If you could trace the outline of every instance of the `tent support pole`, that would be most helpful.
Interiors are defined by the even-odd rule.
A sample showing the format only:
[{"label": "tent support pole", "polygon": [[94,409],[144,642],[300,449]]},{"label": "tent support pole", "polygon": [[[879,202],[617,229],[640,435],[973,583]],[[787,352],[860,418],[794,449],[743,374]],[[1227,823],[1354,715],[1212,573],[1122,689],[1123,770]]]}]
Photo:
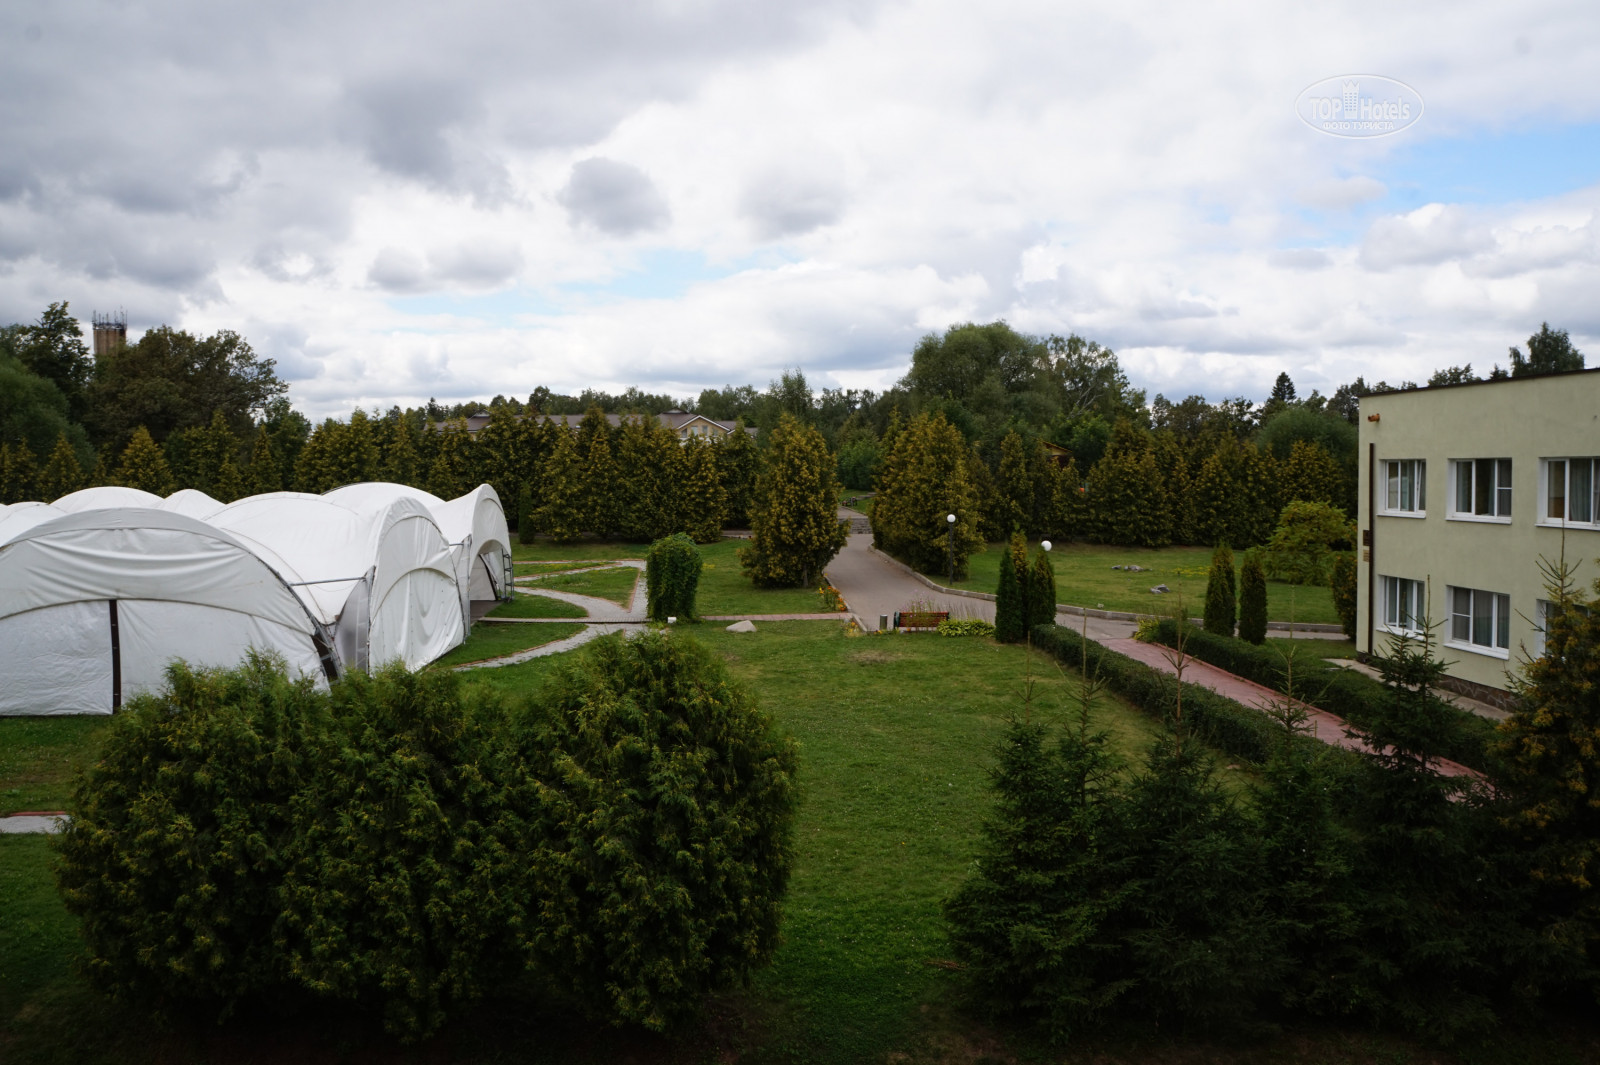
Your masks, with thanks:
[{"label": "tent support pole", "polygon": [[108,600],[109,610],[110,641],[112,673],[112,708],[114,713],[120,708],[122,692],[120,642],[118,608],[118,600]]}]

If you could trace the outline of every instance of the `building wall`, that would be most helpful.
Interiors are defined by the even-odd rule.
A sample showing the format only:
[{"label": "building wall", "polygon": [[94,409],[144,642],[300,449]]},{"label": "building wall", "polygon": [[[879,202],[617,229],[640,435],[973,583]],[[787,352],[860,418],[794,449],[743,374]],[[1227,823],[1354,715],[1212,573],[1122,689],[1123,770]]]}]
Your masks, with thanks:
[{"label": "building wall", "polygon": [[[1600,370],[1368,396],[1361,400],[1359,527],[1372,541],[1358,553],[1357,647],[1383,654],[1387,645],[1382,580],[1384,575],[1428,582],[1427,616],[1445,643],[1440,649],[1453,677],[1500,690],[1508,687],[1507,672],[1540,647],[1537,601],[1548,598],[1538,560],[1558,561],[1565,547],[1566,560],[1582,562],[1576,580],[1586,592],[1600,571],[1600,525],[1562,527],[1545,519],[1544,459],[1600,456]],[[1512,459],[1510,520],[1464,519],[1447,514],[1454,474],[1451,459]],[[1500,652],[1451,641],[1451,585],[1509,595],[1509,649]],[[1386,515],[1386,460],[1422,459],[1426,461],[1425,517]]]}]

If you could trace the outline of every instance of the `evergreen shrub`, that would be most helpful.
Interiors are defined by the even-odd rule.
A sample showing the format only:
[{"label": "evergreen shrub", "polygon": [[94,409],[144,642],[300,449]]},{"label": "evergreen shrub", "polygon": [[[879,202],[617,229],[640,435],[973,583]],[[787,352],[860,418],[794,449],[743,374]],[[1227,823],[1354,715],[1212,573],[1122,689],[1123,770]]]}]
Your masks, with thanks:
[{"label": "evergreen shrub", "polygon": [[688,619],[695,617],[697,589],[704,562],[693,540],[685,534],[679,533],[655,541],[649,548],[646,561],[647,615],[651,620],[664,621],[669,617]]},{"label": "evergreen shrub", "polygon": [[739,983],[770,959],[777,945],[781,905],[792,863],[796,749],[730,678],[719,660],[680,630],[655,630],[628,640],[616,635],[595,641],[541,689],[522,727],[524,752],[537,801],[532,849],[522,855],[533,875],[524,941],[533,969],[587,1013],[612,1023],[630,1022],[661,1030],[694,1008],[705,992]]},{"label": "evergreen shrub", "polygon": [[1330,582],[1333,602],[1346,638],[1354,639],[1356,627],[1357,599],[1357,564],[1354,552],[1340,552],[1333,562]]},{"label": "evergreen shrub", "polygon": [[[1266,581],[1258,552],[1253,549],[1247,553],[1241,572],[1241,589],[1238,633],[1240,638],[1252,644],[1260,645],[1265,642],[1268,618]],[[1219,633],[1226,636],[1232,633]]]},{"label": "evergreen shrub", "polygon": [[1205,596],[1203,623],[1205,631],[1221,635],[1233,635],[1236,611],[1235,579],[1232,550],[1225,544],[1219,544],[1215,549],[1212,557]]},{"label": "evergreen shrub", "polygon": [[1002,642],[1021,642],[1027,634],[1026,598],[1024,588],[1029,576],[1021,533],[1014,535],[1002,554],[996,597],[996,638]]},{"label": "evergreen shrub", "polygon": [[531,487],[525,483],[519,491],[517,499],[517,527],[518,543],[527,544],[534,542],[536,522]]},{"label": "evergreen shrub", "polygon": [[1047,552],[1041,547],[1035,554],[1026,592],[1027,612],[1027,625],[1030,630],[1038,625],[1055,623],[1057,593],[1054,571]]},{"label": "evergreen shrub", "polygon": [[980,618],[946,618],[937,625],[937,635],[952,637],[971,636],[990,637],[995,635],[996,630],[995,626]]}]

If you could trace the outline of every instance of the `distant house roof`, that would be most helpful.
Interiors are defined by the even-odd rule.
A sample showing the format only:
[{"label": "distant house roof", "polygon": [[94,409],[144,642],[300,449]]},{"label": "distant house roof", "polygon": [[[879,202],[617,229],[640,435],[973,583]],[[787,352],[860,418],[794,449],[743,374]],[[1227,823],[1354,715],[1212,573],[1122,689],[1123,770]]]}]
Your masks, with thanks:
[{"label": "distant house roof", "polygon": [[[670,410],[655,416],[662,425],[680,436],[684,435],[684,428],[697,421],[718,429],[721,434],[732,433],[736,423],[715,420],[699,414],[678,410]],[[453,419],[431,422],[431,429],[442,430],[453,421],[465,421],[468,434],[474,436],[491,420],[489,412],[481,410],[462,419]],[[541,414],[536,416],[551,422],[557,422],[570,429],[576,429],[586,415],[580,414]],[[620,426],[624,420],[637,421],[647,416],[636,414],[620,414],[612,413],[605,415],[608,424],[614,427]],[[746,432],[754,438],[759,431],[753,427],[746,427]],[[515,415],[519,421],[529,416],[526,411]]]}]

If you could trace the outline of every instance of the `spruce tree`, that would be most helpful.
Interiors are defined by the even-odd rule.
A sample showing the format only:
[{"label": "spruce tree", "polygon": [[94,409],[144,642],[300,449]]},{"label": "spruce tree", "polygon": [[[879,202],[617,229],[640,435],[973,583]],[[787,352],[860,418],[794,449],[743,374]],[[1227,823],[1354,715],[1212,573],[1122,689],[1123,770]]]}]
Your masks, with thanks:
[{"label": "spruce tree", "polygon": [[1207,632],[1230,637],[1234,634],[1236,607],[1234,562],[1231,549],[1225,544],[1219,544],[1215,549],[1212,557],[1206,592],[1202,626]]},{"label": "spruce tree", "polygon": [[1152,433],[1152,450],[1163,479],[1163,485],[1171,514],[1170,541],[1179,544],[1192,544],[1205,542],[1197,537],[1195,526],[1195,512],[1187,449],[1175,433],[1168,431]]},{"label": "spruce tree", "polygon": [[85,479],[75,451],[67,439],[66,434],[62,432],[37,478],[37,489],[43,501],[50,502],[83,488]]},{"label": "spruce tree", "polygon": [[433,431],[435,438],[434,457],[428,471],[426,490],[442,499],[449,500],[465,495],[483,481],[478,477],[476,447],[464,418],[458,418]]},{"label": "spruce tree", "polygon": [[170,494],[173,490],[173,479],[163,451],[154,441],[147,429],[141,425],[133,434],[128,444],[122,451],[114,476],[115,483],[162,496]]},{"label": "spruce tree", "polygon": [[514,504],[520,485],[526,483],[526,441],[515,409],[506,402],[491,405],[489,421],[479,430],[475,442],[479,483],[487,483],[493,487],[504,505]]},{"label": "spruce tree", "polygon": [[1236,485],[1237,445],[1230,439],[1222,442],[1205,457],[1192,484],[1190,504],[1192,529],[1198,542],[1228,543],[1232,531],[1241,524],[1235,515],[1241,506]]},{"label": "spruce tree", "polygon": [[996,592],[995,637],[1001,642],[1022,642],[1027,634],[1027,605],[1025,589],[1029,576],[1026,564],[1026,550],[1020,533],[1014,533],[1003,551],[1000,565],[999,582]]},{"label": "spruce tree", "polygon": [[717,467],[727,502],[726,523],[729,528],[750,529],[755,505],[755,490],[760,468],[760,456],[755,442],[747,431],[745,421],[741,418],[735,422],[734,429],[717,443]]},{"label": "spruce tree", "polygon": [[616,438],[615,457],[616,476],[608,491],[615,500],[620,537],[631,542],[652,542],[680,530],[679,499],[685,477],[684,448],[674,434],[653,417],[639,415],[626,418]]},{"label": "spruce tree", "polygon": [[758,509],[753,520],[749,545],[738,550],[742,566],[759,587],[808,586],[820,578],[826,565],[847,541],[848,524],[837,517],[839,488],[832,459],[821,433],[785,412],[774,429],[763,460],[756,491]]},{"label": "spruce tree", "polygon": [[212,486],[210,494],[220,502],[230,503],[244,497],[247,493],[246,482],[231,455],[224,455],[222,462]]},{"label": "spruce tree", "polygon": [[343,432],[343,425],[332,418],[328,418],[315,428],[297,456],[295,463],[295,485],[297,492],[319,494],[337,486],[330,463],[331,453],[336,445],[334,441]]},{"label": "spruce tree", "polygon": [[978,514],[977,536],[985,543],[1004,541],[1008,538],[1010,529],[1002,525],[1001,502],[993,471],[984,459],[981,446],[974,442],[968,454],[966,468],[971,485],[973,502]]},{"label": "spruce tree", "polygon": [[1057,595],[1054,571],[1047,552],[1041,547],[1035,554],[1027,597],[1029,614],[1027,624],[1028,632],[1041,625],[1049,625],[1055,622]]},{"label": "spruce tree", "polygon": [[421,487],[423,466],[417,443],[417,436],[408,417],[402,416],[392,420],[383,443],[380,460],[380,477],[387,482],[416,487]]},{"label": "spruce tree", "polygon": [[1265,576],[1257,552],[1246,552],[1240,579],[1238,637],[1256,645],[1262,645],[1266,639],[1267,623],[1267,592]]},{"label": "spruce tree", "polygon": [[719,448],[697,437],[691,437],[683,447],[685,472],[680,495],[680,505],[684,530],[697,543],[705,544],[714,543],[720,539],[727,505],[727,498],[718,466]]},{"label": "spruce tree", "polygon": [[583,521],[587,529],[603,539],[615,538],[620,528],[621,510],[617,492],[619,476],[619,469],[613,453],[611,428],[605,414],[597,405],[589,409],[580,423],[576,443],[582,462],[583,501],[582,506]]},{"label": "spruce tree", "polygon": [[1046,727],[1026,719],[1012,719],[993,776],[995,807],[985,822],[976,870],[944,905],[952,942],[985,1005],[999,1013],[1036,1017],[1052,1039],[1063,1040],[1105,1019],[1128,984],[1118,925],[1128,897],[1114,854],[1122,847],[1124,808],[1117,786],[1118,762],[1104,733],[1090,729],[1086,703],[1076,726],[1066,730],[1055,746],[1048,744]]},{"label": "spruce tree", "polygon": [[535,527],[550,536],[555,542],[564,544],[576,541],[584,530],[584,511],[585,489],[582,460],[578,454],[574,433],[563,427],[558,427],[553,448],[547,456],[540,477],[542,493],[536,512]]},{"label": "spruce tree", "polygon": [[1236,523],[1225,540],[1232,544],[1252,546],[1265,543],[1271,536],[1281,510],[1278,464],[1272,453],[1247,442],[1241,448],[1241,458],[1234,489],[1240,493],[1242,505],[1236,512]]},{"label": "spruce tree", "polygon": [[380,458],[371,421],[363,410],[357,409],[351,415],[328,458],[331,479],[336,482],[328,487],[370,482],[379,479],[381,467]]},{"label": "spruce tree", "polygon": [[[965,578],[969,554],[984,547],[978,533],[977,505],[966,468],[970,453],[959,431],[939,413],[922,413],[895,436],[890,454],[884,460],[884,477],[874,503],[873,522],[882,549],[896,555],[920,571],[933,574],[948,573],[953,564],[955,579]],[[948,523],[948,514],[956,514],[956,522]]]},{"label": "spruce tree", "polygon": [[1170,543],[1170,513],[1163,483],[1149,450],[1109,450],[1090,472],[1088,484],[1088,505],[1094,538],[1103,543],[1132,546],[1163,547]]},{"label": "spruce tree", "polygon": [[38,496],[38,471],[35,456],[25,443],[20,442],[15,445],[6,444],[0,450],[0,502],[7,504],[36,500]]}]

